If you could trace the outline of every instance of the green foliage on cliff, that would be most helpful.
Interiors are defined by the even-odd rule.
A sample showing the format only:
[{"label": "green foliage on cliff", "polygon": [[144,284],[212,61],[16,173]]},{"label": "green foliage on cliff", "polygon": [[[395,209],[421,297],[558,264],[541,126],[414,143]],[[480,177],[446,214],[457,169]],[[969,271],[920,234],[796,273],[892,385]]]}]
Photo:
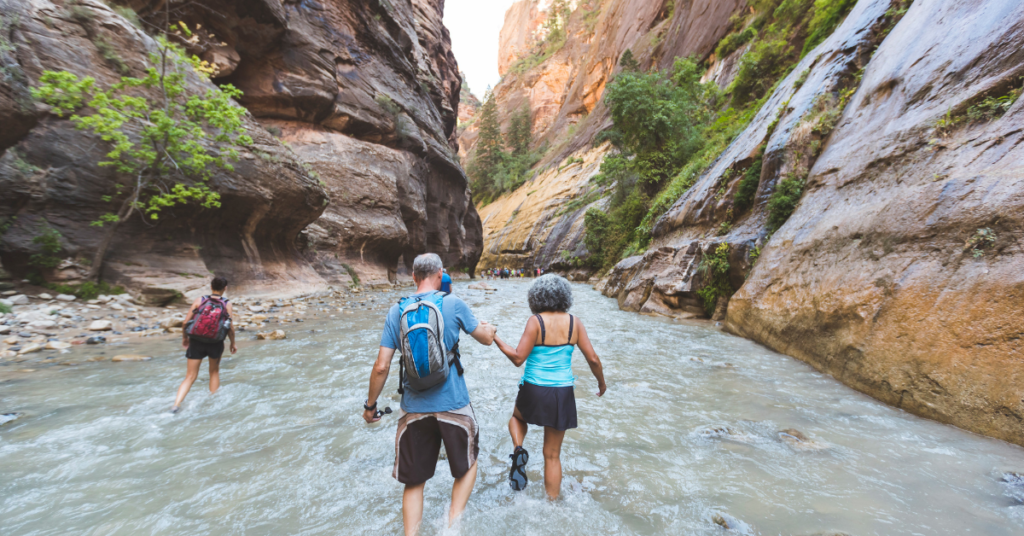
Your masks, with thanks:
[{"label": "green foliage on cliff", "polygon": [[479,125],[479,135],[475,150],[475,154],[467,169],[472,181],[474,200],[485,205],[504,193],[516,189],[526,181],[532,167],[540,160],[540,153],[529,150],[532,139],[532,127],[529,109],[525,107],[512,114],[509,131],[503,136],[500,126],[497,107],[493,95],[488,94],[477,120]]},{"label": "green foliage on cliff", "polygon": [[805,56],[815,47],[821,43],[836,29],[856,3],[856,0],[815,0],[813,15],[808,28],[809,35],[804,44],[801,56]]},{"label": "green foliage on cliff", "polygon": [[737,214],[741,214],[748,209],[753,206],[757,190],[759,186],[761,173],[763,166],[763,159],[764,145],[759,150],[752,165],[746,170],[738,186],[737,192],[734,198],[734,206]]},{"label": "green foliage on cliff", "polygon": [[60,264],[61,260],[58,254],[63,250],[62,239],[62,234],[45,222],[40,228],[40,234],[34,237],[32,242],[40,247],[41,251],[31,256],[29,262],[30,265],[38,268],[49,269],[55,268]]},{"label": "green foliage on cliff", "polygon": [[728,273],[730,266],[728,259],[730,248],[727,243],[721,243],[713,253],[705,253],[698,267],[698,274],[702,277],[703,286],[697,293],[708,316],[712,316],[715,310],[719,296],[731,296],[733,290],[728,278]]},{"label": "green foliage on cliff", "polygon": [[785,223],[795,210],[803,194],[805,186],[805,178],[795,174],[790,174],[783,178],[777,185],[768,202],[767,207],[769,213],[768,228],[769,232],[773,233]]},{"label": "green foliage on cliff", "polygon": [[33,96],[52,107],[53,113],[61,117],[67,116],[80,129],[91,131],[109,145],[110,150],[97,165],[112,168],[129,180],[115,184],[105,201],[118,204],[115,212],[104,213],[93,225],[111,227],[98,250],[92,269],[98,273],[114,228],[137,213],[150,220],[157,220],[164,209],[194,201],[206,208],[220,208],[220,195],[210,189],[208,182],[217,169],[233,171],[231,161],[239,159],[236,147],[253,143],[242,125],[246,110],[231,101],[241,96],[241,91],[229,85],[200,94],[189,94],[188,77],[203,76],[201,62],[196,58],[187,58],[181,48],[161,37],[143,77],[122,77],[121,81],[106,89],[97,88],[93,77],[80,78],[69,71],[45,71],[40,79],[40,86],[33,89]]},{"label": "green foliage on cliff", "polygon": [[564,46],[568,38],[567,31],[568,22],[573,9],[567,0],[553,0],[543,26],[546,32],[546,36],[542,41],[535,43],[528,54],[514,62],[509,68],[509,72],[520,75],[541,64],[550,58]]}]

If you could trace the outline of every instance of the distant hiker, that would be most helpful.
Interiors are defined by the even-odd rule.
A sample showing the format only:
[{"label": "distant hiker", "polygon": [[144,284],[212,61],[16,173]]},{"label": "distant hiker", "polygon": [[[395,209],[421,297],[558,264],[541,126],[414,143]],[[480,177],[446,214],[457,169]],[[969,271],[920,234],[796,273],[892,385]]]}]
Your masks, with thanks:
[{"label": "distant hiker", "polygon": [[211,294],[197,299],[193,303],[184,322],[182,345],[186,348],[187,368],[186,378],[179,387],[174,405],[170,411],[177,414],[191,387],[198,377],[203,357],[209,357],[210,392],[215,393],[220,387],[219,365],[224,349],[224,338],[230,338],[230,353],[237,353],[234,327],[231,320],[232,306],[224,295],[228,282],[224,277],[216,276],[211,283]]},{"label": "distant hiker", "polygon": [[524,489],[528,483],[525,468],[529,458],[527,450],[522,447],[529,424],[544,426],[543,454],[546,492],[550,499],[558,498],[562,476],[560,453],[565,431],[577,427],[577,416],[573,385],[576,379],[572,372],[571,362],[574,346],[578,345],[598,383],[598,397],[607,391],[601,363],[581,321],[567,312],[572,305],[571,288],[567,280],[556,274],[539,277],[528,290],[528,303],[532,313],[517,348],[513,348],[496,336],[495,341],[499,348],[516,367],[526,364],[512,416],[508,425],[514,445],[509,481],[512,488],[518,491]]},{"label": "distant hiker", "polygon": [[388,311],[377,358],[370,377],[368,398],[364,404],[363,418],[369,423],[378,421],[377,400],[384,387],[396,349],[401,349],[399,380],[402,411],[398,422],[393,477],[406,486],[403,496],[403,519],[406,535],[416,534],[422,518],[424,485],[434,474],[442,442],[444,444],[451,473],[454,479],[448,523],[453,524],[465,509],[476,479],[479,431],[464,378],[459,349],[460,330],[468,333],[481,344],[492,345],[496,328],[485,322],[478,322],[469,307],[460,298],[439,292],[443,276],[441,258],[434,253],[417,256],[412,264],[417,293],[403,299]]},{"label": "distant hiker", "polygon": [[448,273],[446,269],[443,272],[441,286],[440,291],[446,293],[450,294],[452,291],[452,279]]}]

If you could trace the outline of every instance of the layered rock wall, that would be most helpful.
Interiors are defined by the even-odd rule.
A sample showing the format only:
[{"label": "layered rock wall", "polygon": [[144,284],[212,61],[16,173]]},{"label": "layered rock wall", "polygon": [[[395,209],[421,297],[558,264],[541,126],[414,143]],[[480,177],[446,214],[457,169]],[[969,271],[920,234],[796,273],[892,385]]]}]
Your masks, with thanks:
[{"label": "layered rock wall", "polygon": [[[393,279],[401,261],[428,250],[441,254],[452,268],[474,266],[481,248],[480,220],[469,200],[468,182],[457,159],[456,122],[461,80],[442,19],[443,1],[428,0],[370,3],[340,0],[318,2],[209,0],[202,2],[170,2],[174,19],[195,30],[195,38],[184,44],[190,52],[220,67],[213,83],[231,83],[245,92],[241,102],[250,112],[245,127],[256,143],[244,149],[234,171],[218,173],[209,185],[222,196],[223,207],[214,211],[179,205],[154,225],[132,220],[119,229],[103,274],[107,280],[164,297],[201,290],[211,272],[226,273],[246,292],[299,293],[348,280],[353,272],[372,282]],[[6,127],[0,139],[0,180],[5,194],[0,202],[0,218],[12,224],[0,241],[0,254],[6,267],[24,275],[30,258],[40,247],[32,241],[47,224],[62,234],[63,254],[72,259],[90,258],[103,232],[88,224],[110,210],[101,199],[125,178],[95,164],[106,151],[103,143],[23,97],[45,69],[95,76],[103,88],[118,80],[120,68],[139,76],[155,46],[151,37],[99,0],[33,2],[0,2],[5,37],[13,46],[0,48],[6,70],[25,75],[0,81],[0,115]],[[162,28],[164,2],[124,1],[138,12],[142,28]],[[191,75],[189,91],[205,91],[211,84]]]}]

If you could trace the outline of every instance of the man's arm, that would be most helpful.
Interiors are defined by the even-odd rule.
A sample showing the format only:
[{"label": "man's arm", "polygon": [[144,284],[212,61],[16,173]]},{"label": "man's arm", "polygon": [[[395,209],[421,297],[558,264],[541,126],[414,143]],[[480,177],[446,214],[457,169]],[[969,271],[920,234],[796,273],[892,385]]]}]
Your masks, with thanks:
[{"label": "man's arm", "polygon": [[481,344],[488,346],[492,345],[494,341],[496,333],[496,327],[484,321],[481,321],[476,328],[470,335]]},{"label": "man's arm", "polygon": [[[389,373],[391,361],[396,349],[380,346],[378,357],[373,367],[370,378],[368,395],[366,405],[370,406],[374,406],[384,387]],[[376,416],[376,407],[372,410],[364,410],[363,417],[369,424],[380,420],[380,417]]]}]

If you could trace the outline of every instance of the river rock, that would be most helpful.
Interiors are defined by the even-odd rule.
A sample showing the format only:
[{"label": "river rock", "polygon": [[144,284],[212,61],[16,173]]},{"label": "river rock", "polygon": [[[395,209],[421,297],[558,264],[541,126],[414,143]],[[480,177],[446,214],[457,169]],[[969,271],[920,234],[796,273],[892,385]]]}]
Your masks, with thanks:
[{"label": "river rock", "polygon": [[153,358],[149,356],[138,355],[134,354],[126,354],[124,355],[119,355],[115,356],[110,360],[113,362],[133,362],[148,361]]},{"label": "river rock", "polygon": [[282,330],[276,330],[271,332],[261,332],[257,334],[257,340],[281,340],[286,338],[286,333]]},{"label": "river rock", "polygon": [[787,429],[779,432],[779,439],[794,450],[803,451],[818,451],[828,449],[828,445],[810,439],[798,430],[794,429]]},{"label": "river rock", "polygon": [[248,307],[247,305],[248,310],[253,313],[261,313],[265,311],[267,309],[263,306],[261,305],[249,305]]},{"label": "river rock", "polygon": [[10,334],[11,330],[10,326],[2,325],[0,325],[0,335],[5,335]]},{"label": "river rock", "polygon": [[69,343],[57,341],[50,341],[46,343],[44,348],[48,350],[64,350],[70,348],[73,346]]},{"label": "river rock", "polygon": [[43,349],[43,345],[39,344],[29,344],[21,349],[18,353],[20,355],[24,355],[33,353],[41,351]]},{"label": "river rock", "polygon": [[117,311],[124,311],[125,307],[118,303],[113,303],[115,304],[110,305],[110,308]]},{"label": "river rock", "polygon": [[12,307],[14,304],[10,300],[6,299],[0,299],[0,304],[2,304],[8,307]]},{"label": "river rock", "polygon": [[101,336],[92,336],[87,339],[85,343],[88,345],[95,345],[105,343],[107,342],[105,337]]},{"label": "river rock", "polygon": [[14,295],[7,299],[13,305],[28,305],[30,301],[28,297],[22,294]]},{"label": "river rock", "polygon": [[57,324],[56,322],[49,320],[38,320],[29,323],[25,326],[29,329],[36,330],[46,330],[54,328]]},{"label": "river rock", "polygon": [[182,328],[184,321],[184,315],[178,314],[173,316],[162,319],[159,323],[160,328],[167,330],[174,328]]},{"label": "river rock", "polygon": [[37,296],[38,299],[45,300],[54,300],[53,296],[47,293],[42,293]]},{"label": "river rock", "polygon": [[56,300],[67,302],[71,302],[76,301],[77,297],[73,295],[64,294],[60,294],[56,296]]},{"label": "river rock", "polygon": [[15,357],[18,355],[17,352],[12,351],[8,350],[3,350],[1,351],[0,352],[0,359],[10,359]]},{"label": "river rock", "polygon": [[110,321],[102,320],[96,320],[91,323],[87,329],[90,331],[109,331],[113,329],[112,323]]},{"label": "river rock", "polygon": [[15,345],[19,343],[20,339],[17,337],[9,337],[3,340],[4,343],[10,345]]},{"label": "river rock", "polygon": [[0,414],[0,427],[14,421],[22,417],[24,415],[21,413],[7,413],[3,414]]}]

